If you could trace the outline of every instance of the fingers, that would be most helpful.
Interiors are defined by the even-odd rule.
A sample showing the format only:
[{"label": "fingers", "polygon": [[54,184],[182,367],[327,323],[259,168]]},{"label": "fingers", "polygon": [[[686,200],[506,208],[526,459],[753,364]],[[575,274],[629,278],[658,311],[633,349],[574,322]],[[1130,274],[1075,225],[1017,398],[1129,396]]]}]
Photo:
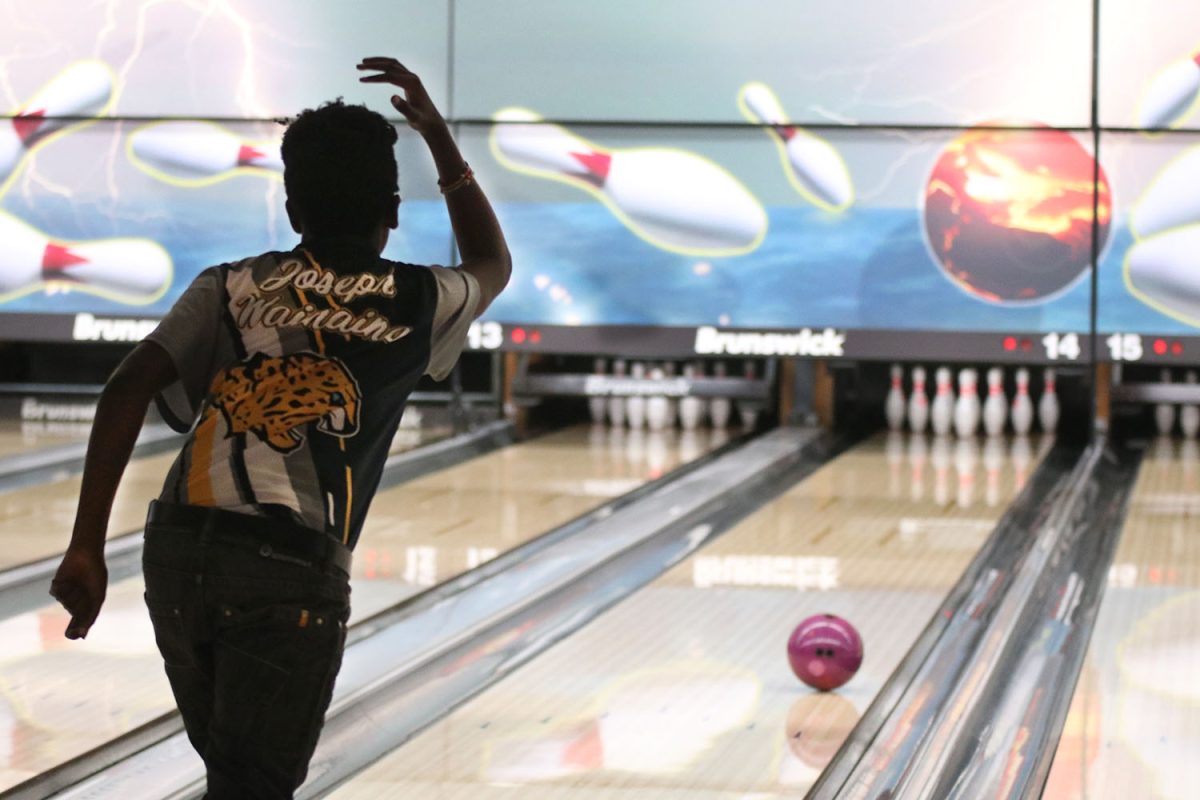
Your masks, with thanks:
[{"label": "fingers", "polygon": [[72,617],[64,635],[69,639],[78,639],[85,638],[91,626],[98,615],[100,604],[93,599],[85,588],[77,584],[62,581],[53,583],[50,593],[64,608]]},{"label": "fingers", "polygon": [[85,622],[79,617],[73,615],[65,631],[65,637],[72,640],[85,639],[90,628],[91,622]]},{"label": "fingers", "polygon": [[402,114],[408,119],[413,119],[415,112],[411,105],[405,100],[398,95],[393,95],[391,98],[392,105]]}]

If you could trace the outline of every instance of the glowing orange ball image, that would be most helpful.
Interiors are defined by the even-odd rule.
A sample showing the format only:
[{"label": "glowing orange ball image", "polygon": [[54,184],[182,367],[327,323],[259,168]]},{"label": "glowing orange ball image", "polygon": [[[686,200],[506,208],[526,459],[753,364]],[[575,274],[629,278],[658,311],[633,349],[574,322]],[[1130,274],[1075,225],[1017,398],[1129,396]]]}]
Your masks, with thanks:
[{"label": "glowing orange ball image", "polygon": [[1111,217],[1111,195],[1108,179],[1089,152],[1070,134],[1036,123],[1024,123],[1025,128],[1000,128],[990,123],[964,132],[947,145],[935,163],[925,188],[925,227],[929,248],[947,277],[973,296],[995,303],[1028,303],[1047,299],[1070,286],[1085,273],[1092,263],[1093,186],[1098,189],[1095,217],[1098,226],[1097,251],[1107,239]]}]

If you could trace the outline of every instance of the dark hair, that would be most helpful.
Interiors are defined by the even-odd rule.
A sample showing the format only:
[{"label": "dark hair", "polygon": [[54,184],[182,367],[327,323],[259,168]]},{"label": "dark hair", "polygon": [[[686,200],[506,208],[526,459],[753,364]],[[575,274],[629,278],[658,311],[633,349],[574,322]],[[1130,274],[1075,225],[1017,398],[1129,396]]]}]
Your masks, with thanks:
[{"label": "dark hair", "polygon": [[346,105],[340,99],[303,111],[288,126],[282,141],[285,189],[290,202],[310,232],[329,235],[364,235],[370,233],[388,214],[392,196],[398,191],[398,175],[393,147],[397,139],[396,130],[383,116],[360,105]]}]

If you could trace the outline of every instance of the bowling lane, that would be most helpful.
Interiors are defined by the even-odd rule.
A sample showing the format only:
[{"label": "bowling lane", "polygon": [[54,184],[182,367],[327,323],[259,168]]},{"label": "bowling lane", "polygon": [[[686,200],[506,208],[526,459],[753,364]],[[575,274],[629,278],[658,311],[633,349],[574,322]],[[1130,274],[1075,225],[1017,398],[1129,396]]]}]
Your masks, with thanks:
[{"label": "bowling lane", "polygon": [[1052,800],[1157,799],[1197,797],[1200,774],[1195,762],[1200,749],[1200,447],[1195,440],[1175,441],[1163,437],[1155,442],[1141,467],[1089,647],[1043,796]]},{"label": "bowling lane", "polygon": [[[69,542],[81,483],[81,475],[75,474],[61,479],[0,493],[0,571],[62,553]],[[109,526],[110,536],[141,530],[149,500],[157,495],[177,453],[173,450],[167,453],[131,459],[115,499]],[[397,433],[390,452],[397,453],[449,436],[450,428],[406,428]]]},{"label": "bowling lane", "polygon": [[[646,797],[667,798],[763,798],[801,793],[816,779],[984,541],[1043,450],[1026,439],[983,445],[896,435],[871,440],[836,459],[669,572],[466,704],[330,795],[341,800],[395,796],[454,798]],[[791,674],[784,655],[787,636],[802,618],[817,612],[834,612],[854,621],[865,639],[865,662],[856,678],[836,693],[822,694],[806,688]]]},{"label": "bowling lane", "polygon": [[90,424],[30,422],[8,417],[0,417],[0,459],[30,452],[35,450],[85,442],[90,432]]},{"label": "bowling lane", "polygon": [[[524,442],[380,492],[375,500],[354,561],[352,623],[522,543],[725,443],[725,432],[662,433],[579,427]],[[87,641],[67,642],[61,635],[68,619],[58,607],[51,605],[0,622],[0,781],[0,792],[171,710],[173,706],[142,600],[143,584],[139,575],[111,586],[104,611]]]}]

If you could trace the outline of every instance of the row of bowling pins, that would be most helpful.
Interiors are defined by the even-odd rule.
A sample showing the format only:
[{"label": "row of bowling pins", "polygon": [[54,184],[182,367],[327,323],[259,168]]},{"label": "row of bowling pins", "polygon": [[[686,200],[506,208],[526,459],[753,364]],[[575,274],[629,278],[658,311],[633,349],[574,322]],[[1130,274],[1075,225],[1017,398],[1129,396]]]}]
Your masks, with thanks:
[{"label": "row of bowling pins", "polygon": [[[1168,403],[1156,404],[1154,411],[1155,426],[1158,433],[1165,436],[1174,433],[1177,419],[1181,431],[1186,438],[1194,440],[1200,432],[1200,406],[1193,404],[1185,404],[1178,406]],[[1196,384],[1198,380],[1197,372],[1193,370],[1186,370],[1184,382],[1188,384]],[[1170,369],[1163,369],[1160,373],[1160,383],[1172,383],[1172,375]]]},{"label": "row of bowling pins", "polygon": [[[970,508],[978,499],[977,477],[981,464],[985,474],[985,484],[982,498],[988,507],[996,507],[1005,501],[1005,465],[1011,466],[1012,493],[1020,492],[1027,481],[1037,453],[1042,454],[1052,442],[1052,437],[1044,436],[1036,447],[1028,435],[1014,435],[1010,447],[1000,436],[988,437],[981,446],[976,438],[960,438],[953,440],[947,435],[930,436],[923,432],[909,434],[906,444],[904,434],[898,431],[890,431],[885,446],[885,456],[889,465],[889,495],[894,498],[901,497],[905,462],[908,468],[910,498],[915,502],[924,502],[927,489],[926,475],[927,467],[932,467],[933,477],[932,498],[936,505],[947,506],[953,501],[959,508]],[[952,468],[956,479],[950,478]]]},{"label": "row of bowling pins", "polygon": [[[1019,368],[1015,375],[1015,394],[1010,401],[1005,392],[1003,370],[996,366],[987,371],[987,398],[981,401],[978,392],[978,372],[971,367],[960,370],[958,376],[958,396],[955,396],[950,368],[942,367],[937,370],[935,395],[931,403],[926,392],[926,373],[923,367],[913,367],[911,374],[911,392],[907,398],[904,393],[903,368],[894,364],[890,370],[891,384],[885,403],[885,413],[889,428],[894,431],[902,429],[906,422],[911,430],[922,433],[930,424],[935,434],[944,435],[953,430],[960,437],[975,436],[981,424],[989,437],[1002,434],[1010,420],[1014,433],[1021,435],[1032,431],[1035,409],[1029,390],[1030,380],[1029,369]],[[1043,391],[1036,408],[1036,416],[1042,430],[1048,433],[1056,432],[1060,413],[1055,371],[1048,367],[1044,372]]]},{"label": "row of bowling pins", "polygon": [[[608,423],[618,427],[627,425],[634,429],[661,430],[674,427],[677,423],[686,431],[695,430],[708,419],[715,430],[722,430],[728,427],[734,409],[736,408],[741,424],[749,430],[757,426],[759,408],[755,403],[733,402],[730,398],[718,397],[708,399],[692,396],[677,398],[654,394],[644,395],[635,394],[628,396],[596,396],[589,398],[589,413],[594,424]],[[615,359],[612,365],[612,376],[620,378],[663,380],[676,377],[677,366],[671,362],[649,365],[639,361],[628,364],[622,359]],[[683,378],[692,379],[704,376],[703,366],[697,363],[689,363],[683,366]],[[724,362],[717,362],[713,369],[716,377],[725,377],[727,373]],[[595,374],[605,374],[607,366],[604,359],[595,359]],[[747,377],[754,377],[754,362],[746,362],[745,373]]]}]

